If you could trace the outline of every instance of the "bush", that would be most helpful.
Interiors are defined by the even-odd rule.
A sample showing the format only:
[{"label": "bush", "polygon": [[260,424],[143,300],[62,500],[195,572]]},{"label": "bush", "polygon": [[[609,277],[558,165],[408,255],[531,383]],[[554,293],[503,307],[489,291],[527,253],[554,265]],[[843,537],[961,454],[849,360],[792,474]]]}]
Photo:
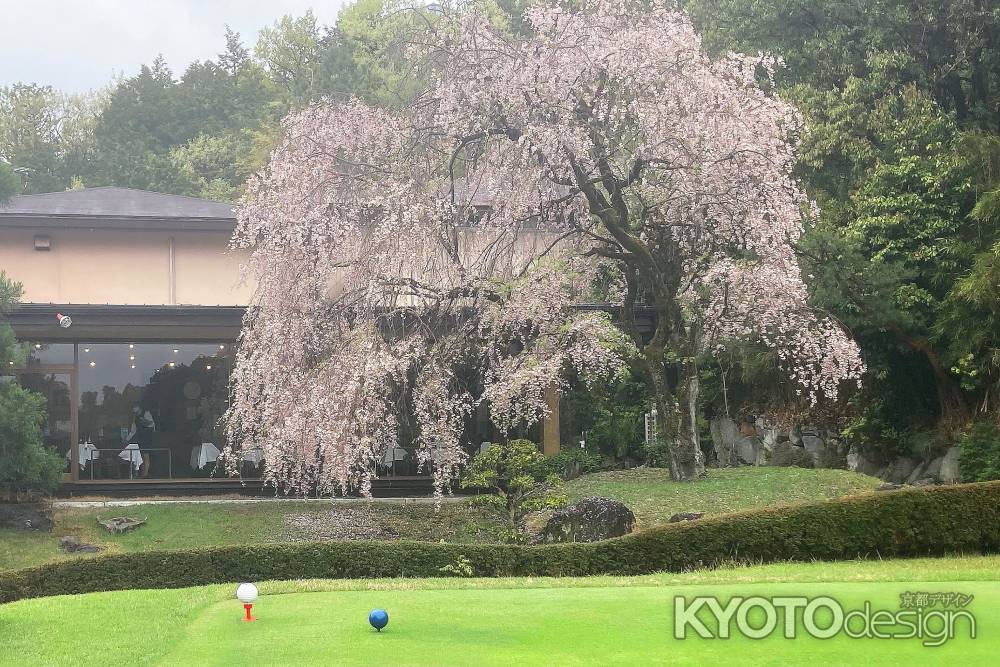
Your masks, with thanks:
[{"label": "bush", "polygon": [[581,434],[586,438],[587,448],[604,457],[616,461],[642,461],[648,459],[645,450],[644,418],[650,404],[650,397],[644,379],[627,369],[608,383],[601,383],[590,388],[581,382],[564,395],[562,416],[564,433]]},{"label": "bush", "polygon": [[601,469],[602,460],[600,454],[581,448],[562,449],[556,456],[546,457],[537,464],[537,475],[543,478],[553,474],[564,477],[568,466],[578,463],[580,474],[586,474],[596,472]]},{"label": "bush", "polygon": [[39,596],[128,589],[171,588],[242,581],[319,578],[435,577],[464,559],[477,576],[547,576],[632,575],[715,566],[737,560],[752,562],[829,560],[868,557],[884,558],[937,555],[960,552],[993,552],[1000,549],[1000,481],[975,484],[918,488],[863,495],[813,504],[751,511],[662,526],[602,542],[537,546],[400,542],[345,542],[268,544],[181,551],[116,554],[59,562],[23,570],[0,573],[0,602]]},{"label": "bush", "polygon": [[524,537],[524,519],[529,512],[558,507],[565,503],[566,498],[562,491],[562,479],[560,475],[547,473],[544,466],[545,458],[540,452],[537,445],[529,440],[517,439],[507,442],[498,443],[476,455],[467,468],[461,483],[464,488],[486,488],[494,491],[492,495],[478,496],[472,501],[495,510],[505,519],[507,526],[503,536],[506,541],[521,541]]},{"label": "bush", "polygon": [[[0,377],[0,496],[15,495],[28,491],[51,492],[58,484],[65,464],[58,454],[45,448],[42,439],[41,425],[45,417],[45,397],[19,387],[11,377]],[[14,333],[7,323],[0,319],[0,370],[23,361],[23,351],[14,338]],[[0,271],[0,315],[8,314],[20,297],[21,285],[8,279],[4,273]]]},{"label": "bush", "polygon": [[815,466],[811,455],[802,447],[798,447],[788,441],[784,441],[776,444],[768,456],[767,465],[781,467],[790,467],[811,468]]},{"label": "bush", "polygon": [[980,423],[974,425],[970,431],[962,437],[959,444],[961,448],[959,463],[960,471],[963,481],[973,482],[995,480],[1000,480],[1000,429],[995,425],[987,423]]}]

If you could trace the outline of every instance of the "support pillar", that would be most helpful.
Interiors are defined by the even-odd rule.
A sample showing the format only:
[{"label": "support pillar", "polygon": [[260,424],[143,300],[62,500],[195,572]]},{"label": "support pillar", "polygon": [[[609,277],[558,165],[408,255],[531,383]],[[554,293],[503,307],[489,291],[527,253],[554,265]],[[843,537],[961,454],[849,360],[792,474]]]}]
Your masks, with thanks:
[{"label": "support pillar", "polygon": [[549,415],[543,419],[543,428],[542,449],[544,456],[553,456],[559,453],[560,449],[560,396],[557,385],[552,384],[545,391],[545,398],[549,411]]}]

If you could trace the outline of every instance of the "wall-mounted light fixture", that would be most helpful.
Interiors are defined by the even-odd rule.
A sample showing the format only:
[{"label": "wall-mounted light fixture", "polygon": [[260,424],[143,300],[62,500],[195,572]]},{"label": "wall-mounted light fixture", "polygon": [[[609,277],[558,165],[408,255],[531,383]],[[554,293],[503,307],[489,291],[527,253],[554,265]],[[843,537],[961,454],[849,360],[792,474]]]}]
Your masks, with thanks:
[{"label": "wall-mounted light fixture", "polygon": [[48,235],[34,235],[33,239],[34,243],[34,249],[37,251],[51,251],[51,237]]}]

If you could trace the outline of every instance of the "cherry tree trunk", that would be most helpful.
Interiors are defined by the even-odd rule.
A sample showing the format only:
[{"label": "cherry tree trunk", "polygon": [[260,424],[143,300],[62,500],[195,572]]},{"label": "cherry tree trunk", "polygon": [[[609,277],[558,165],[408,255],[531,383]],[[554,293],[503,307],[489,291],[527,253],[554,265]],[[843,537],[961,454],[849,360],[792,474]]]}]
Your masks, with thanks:
[{"label": "cherry tree trunk", "polygon": [[646,362],[649,385],[657,411],[658,435],[667,447],[671,478],[677,481],[695,480],[705,472],[704,458],[700,446],[697,427],[698,386],[697,375],[683,372],[679,375],[687,385],[683,391],[673,392],[668,383],[662,351],[656,354],[647,349]]}]

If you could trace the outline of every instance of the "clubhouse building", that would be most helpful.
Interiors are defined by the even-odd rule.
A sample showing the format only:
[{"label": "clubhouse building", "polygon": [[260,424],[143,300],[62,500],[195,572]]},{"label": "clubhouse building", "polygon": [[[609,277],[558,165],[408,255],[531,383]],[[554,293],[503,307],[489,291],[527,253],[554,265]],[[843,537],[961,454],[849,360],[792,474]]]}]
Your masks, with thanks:
[{"label": "clubhouse building", "polygon": [[[48,414],[43,429],[45,443],[67,458],[64,493],[243,491],[260,489],[261,456],[248,452],[238,478],[228,478],[216,463],[225,442],[218,421],[227,406],[229,373],[244,311],[254,287],[241,280],[242,253],[228,248],[235,222],[232,204],[110,186],[64,192],[16,196],[0,208],[0,269],[24,287],[21,306],[9,317],[18,339],[30,345],[27,363],[0,371],[48,398]],[[400,447],[387,453],[375,492],[411,493],[429,482],[424,471],[417,470],[413,453]],[[554,414],[539,430],[547,454],[559,451],[558,398],[553,397]]]}]

